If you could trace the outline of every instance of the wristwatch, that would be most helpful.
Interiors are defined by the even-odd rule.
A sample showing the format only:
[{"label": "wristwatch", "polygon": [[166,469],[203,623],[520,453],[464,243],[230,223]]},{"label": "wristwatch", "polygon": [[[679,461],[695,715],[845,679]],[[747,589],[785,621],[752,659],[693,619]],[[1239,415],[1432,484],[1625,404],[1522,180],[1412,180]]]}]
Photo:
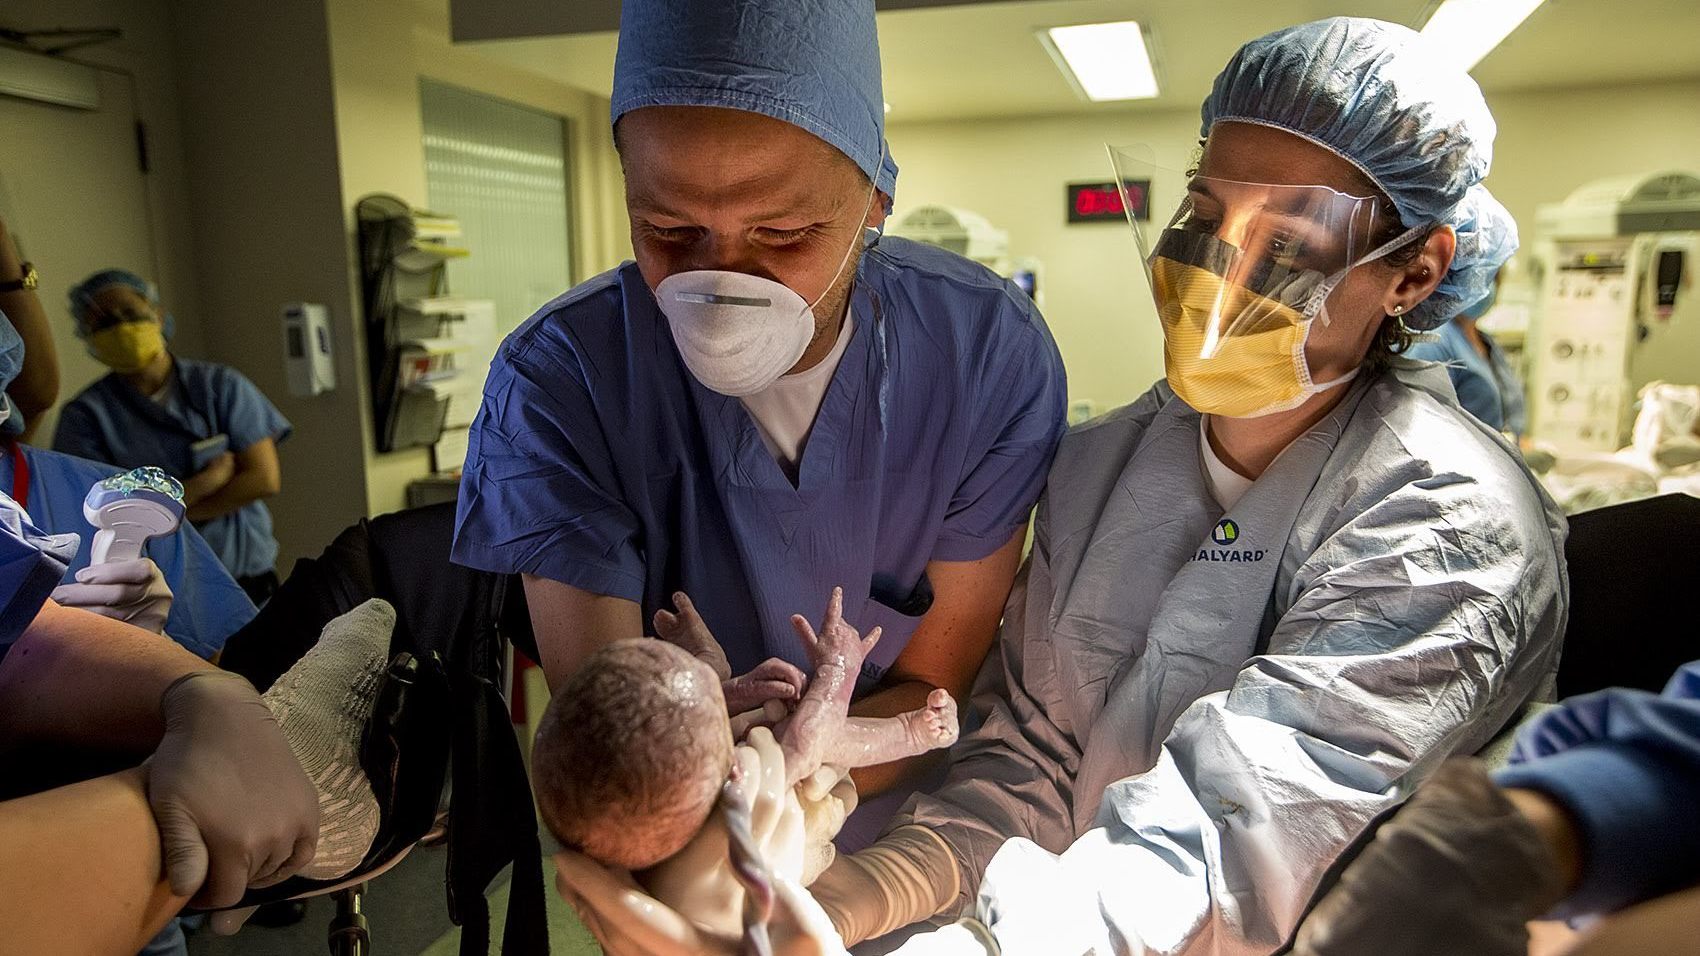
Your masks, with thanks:
[{"label": "wristwatch", "polygon": [[22,275],[19,279],[5,280],[0,280],[0,293],[7,293],[22,290],[34,290],[38,288],[39,282],[39,275],[35,267],[30,262],[22,262]]}]

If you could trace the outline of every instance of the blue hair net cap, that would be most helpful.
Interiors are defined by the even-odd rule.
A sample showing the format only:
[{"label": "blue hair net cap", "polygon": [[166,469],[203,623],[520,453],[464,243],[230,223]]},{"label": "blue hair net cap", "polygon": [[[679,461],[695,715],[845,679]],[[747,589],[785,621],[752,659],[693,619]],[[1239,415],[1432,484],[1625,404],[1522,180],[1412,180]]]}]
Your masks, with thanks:
[{"label": "blue hair net cap", "polygon": [[25,345],[20,335],[4,312],[0,310],[0,411],[4,411],[4,421],[0,423],[0,432],[11,434],[21,434],[25,424],[23,417],[4,392],[21,372],[25,355]]},{"label": "blue hair net cap", "polygon": [[828,143],[852,159],[885,196],[894,198],[897,167],[884,143],[884,104],[874,3],[866,0],[624,0],[613,82],[611,117],[615,124],[627,112],[647,106],[710,106],[754,112],[794,124]]},{"label": "blue hair net cap", "polygon": [[[1338,17],[1284,29],[1245,44],[1219,75],[1201,110],[1204,136],[1220,121],[1250,122],[1289,131],[1332,151],[1361,169],[1392,201],[1404,226],[1451,225],[1459,232],[1458,252],[1439,290],[1405,317],[1412,328],[1435,328],[1486,293],[1498,264],[1486,270],[1479,258],[1495,241],[1467,240],[1465,231],[1510,224],[1510,217],[1480,184],[1490,168],[1496,125],[1477,84],[1466,73],[1429,52],[1419,34],[1406,27],[1373,19]],[[1515,248],[1515,226],[1510,226],[1511,244]]]},{"label": "blue hair net cap", "polygon": [[1517,225],[1507,210],[1484,187],[1476,186],[1469,191],[1452,221],[1457,234],[1457,249],[1451,269],[1433,293],[1413,311],[1420,323],[1439,315],[1441,321],[1419,327],[1433,328],[1461,312],[1478,318],[1494,305],[1496,275],[1520,246]]},{"label": "blue hair net cap", "polygon": [[[156,307],[159,303],[157,288],[141,276],[127,270],[114,268],[96,272],[68,290],[68,302],[70,311],[75,321],[76,331],[79,337],[85,337],[93,313],[97,308],[95,298],[101,291],[114,286],[130,287]],[[174,333],[174,317],[167,313],[162,316],[163,334],[168,341]]]}]

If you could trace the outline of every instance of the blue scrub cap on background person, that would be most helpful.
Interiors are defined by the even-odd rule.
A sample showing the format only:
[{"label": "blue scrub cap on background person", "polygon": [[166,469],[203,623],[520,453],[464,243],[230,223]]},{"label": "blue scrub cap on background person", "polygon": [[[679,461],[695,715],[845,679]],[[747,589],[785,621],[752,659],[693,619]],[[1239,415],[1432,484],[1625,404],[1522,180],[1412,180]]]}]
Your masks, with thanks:
[{"label": "blue scrub cap on background person", "polygon": [[[146,299],[151,305],[158,306],[159,300],[157,289],[151,282],[128,270],[114,268],[96,272],[68,290],[69,309],[75,321],[75,329],[78,337],[86,337],[88,326],[97,307],[94,297],[103,290],[116,285],[131,288]],[[174,316],[164,312],[162,319],[164,337],[169,341],[174,331]]]},{"label": "blue scrub cap on background person", "polygon": [[[1453,222],[1458,235],[1458,249],[1452,269],[1434,295],[1446,294],[1461,304],[1454,314],[1462,313],[1478,319],[1494,305],[1496,296],[1495,276],[1520,246],[1518,229],[1509,212],[1484,188],[1476,187],[1470,191]],[[1470,290],[1482,290],[1475,298],[1469,298]]]},{"label": "blue scrub cap on background person", "polygon": [[25,348],[23,340],[4,312],[0,310],[0,409],[5,411],[4,423],[0,423],[0,432],[11,434],[20,434],[24,427],[23,417],[4,392],[21,372],[25,355]]},{"label": "blue scrub cap on background person", "polygon": [[884,143],[884,98],[873,0],[623,0],[610,115],[615,124],[625,113],[647,106],[705,106],[744,110],[789,122],[817,136],[852,159],[887,198],[895,196],[896,165]]},{"label": "blue scrub cap on background person", "polygon": [[1490,169],[1496,125],[1477,84],[1468,74],[1430,52],[1416,32],[1406,27],[1373,19],[1338,17],[1286,28],[1245,44],[1219,75],[1201,110],[1203,136],[1220,121],[1244,121],[1286,130],[1324,147],[1354,164],[1389,196],[1404,226],[1452,225],[1460,236],[1451,270],[1434,293],[1403,318],[1411,328],[1432,330],[1487,293],[1498,265],[1484,269],[1484,258],[1496,245],[1468,238],[1466,234],[1491,235],[1511,218],[1480,183]]}]

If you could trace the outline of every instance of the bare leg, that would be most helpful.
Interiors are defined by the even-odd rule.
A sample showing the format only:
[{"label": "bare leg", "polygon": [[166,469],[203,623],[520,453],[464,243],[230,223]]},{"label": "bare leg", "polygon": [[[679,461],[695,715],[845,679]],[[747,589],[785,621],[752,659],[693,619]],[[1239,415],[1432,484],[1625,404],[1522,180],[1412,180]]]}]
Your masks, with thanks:
[{"label": "bare leg", "polygon": [[172,897],[164,878],[160,838],[146,796],[143,771],[135,769],[0,803],[0,935],[8,952],[133,956],[182,908],[186,898]]},{"label": "bare leg", "polygon": [[929,696],[926,707],[889,718],[849,718],[835,739],[828,743],[824,764],[846,769],[878,765],[922,754],[954,744],[959,732],[957,706],[950,694],[942,689],[934,689]]}]

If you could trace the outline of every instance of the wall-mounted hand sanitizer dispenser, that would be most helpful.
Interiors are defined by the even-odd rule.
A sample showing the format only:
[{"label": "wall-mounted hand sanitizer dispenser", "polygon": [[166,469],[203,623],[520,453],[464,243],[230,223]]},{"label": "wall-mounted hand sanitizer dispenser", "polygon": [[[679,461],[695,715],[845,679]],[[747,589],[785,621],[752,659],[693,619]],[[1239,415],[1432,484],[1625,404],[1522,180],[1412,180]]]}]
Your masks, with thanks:
[{"label": "wall-mounted hand sanitizer dispenser", "polygon": [[323,304],[294,303],[283,306],[282,322],[288,386],[291,394],[298,397],[309,397],[333,390],[336,384],[334,360],[327,308]]}]

